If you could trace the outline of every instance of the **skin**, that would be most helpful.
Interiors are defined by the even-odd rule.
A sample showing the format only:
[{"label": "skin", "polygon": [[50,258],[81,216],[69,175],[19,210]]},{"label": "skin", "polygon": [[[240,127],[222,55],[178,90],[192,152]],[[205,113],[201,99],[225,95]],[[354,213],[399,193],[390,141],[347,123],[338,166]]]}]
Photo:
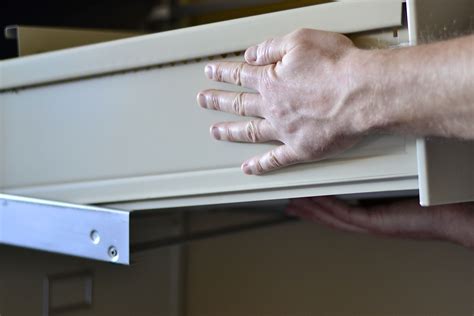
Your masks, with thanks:
[{"label": "skin", "polygon": [[387,204],[382,204],[370,206],[352,206],[333,197],[315,197],[311,198],[292,199],[287,209],[288,215],[297,216],[305,220],[343,231],[354,233],[364,233],[384,237],[436,240],[443,240],[458,244],[474,250],[474,203],[463,203],[429,207],[421,207],[417,199],[410,199],[398,201]]},{"label": "skin", "polygon": [[[366,135],[380,132],[421,136],[435,136],[474,140],[474,35],[448,41],[406,48],[378,50],[365,50],[356,48],[349,38],[339,34],[308,29],[302,29],[280,38],[273,38],[245,51],[245,62],[212,62],[205,67],[205,74],[212,80],[239,85],[252,89],[255,93],[238,93],[216,90],[201,91],[198,95],[198,102],[202,107],[252,117],[246,122],[221,122],[211,126],[211,134],[217,140],[253,143],[275,141],[282,144],[269,152],[249,159],[242,164],[242,170],[247,174],[259,175],[294,164],[316,161],[349,149]],[[473,202],[425,209],[413,200],[369,208],[353,207],[330,198],[311,198],[293,201],[288,210],[294,214],[313,221],[346,230],[388,236],[399,236],[449,240],[472,248],[474,244]]]}]

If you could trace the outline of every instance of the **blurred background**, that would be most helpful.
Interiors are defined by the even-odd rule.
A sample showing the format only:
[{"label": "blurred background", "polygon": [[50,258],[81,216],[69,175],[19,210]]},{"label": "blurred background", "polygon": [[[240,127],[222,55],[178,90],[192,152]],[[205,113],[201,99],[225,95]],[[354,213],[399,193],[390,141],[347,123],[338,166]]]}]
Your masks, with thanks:
[{"label": "blurred background", "polygon": [[[332,2],[325,0],[184,0],[119,0],[72,0],[66,1],[60,0],[27,1],[1,0],[0,5],[0,27],[2,31],[9,25],[64,27],[120,31],[134,31],[146,33],[156,32],[183,27],[207,23],[287,9],[327,2]],[[6,40],[2,33],[0,41],[0,60],[16,56],[17,50],[15,41]]]}]

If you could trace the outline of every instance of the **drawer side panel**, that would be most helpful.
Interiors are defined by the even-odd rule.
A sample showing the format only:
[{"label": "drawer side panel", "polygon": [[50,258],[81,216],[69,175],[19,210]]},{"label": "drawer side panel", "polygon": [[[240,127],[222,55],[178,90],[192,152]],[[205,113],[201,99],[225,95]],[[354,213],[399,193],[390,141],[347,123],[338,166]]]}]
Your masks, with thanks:
[{"label": "drawer side panel", "polygon": [[[5,145],[5,180],[6,192],[61,199],[55,192],[68,192],[66,200],[79,203],[106,202],[122,199],[128,200],[274,188],[411,176],[417,175],[414,139],[392,136],[373,136],[341,156],[319,163],[296,166],[263,176],[244,176],[239,165],[246,159],[274,148],[273,144],[238,144],[214,141],[209,134],[209,126],[217,121],[246,119],[228,114],[200,109],[195,99],[197,91],[210,85],[216,88],[232,89],[228,85],[211,83],[201,73],[206,61],[196,63],[65,83],[1,94],[1,101],[5,103],[5,125],[8,141]],[[88,193],[81,195],[82,189]]]},{"label": "drawer side panel", "polygon": [[313,6],[199,26],[137,37],[43,54],[1,62],[0,69],[4,74],[0,79],[0,91],[9,89],[73,79],[148,67],[173,62],[232,52],[241,51],[268,38],[286,34],[303,27],[346,33],[351,33],[391,27],[400,25],[402,12],[401,7],[402,0],[390,0],[382,2],[376,0],[347,3],[332,3]]}]

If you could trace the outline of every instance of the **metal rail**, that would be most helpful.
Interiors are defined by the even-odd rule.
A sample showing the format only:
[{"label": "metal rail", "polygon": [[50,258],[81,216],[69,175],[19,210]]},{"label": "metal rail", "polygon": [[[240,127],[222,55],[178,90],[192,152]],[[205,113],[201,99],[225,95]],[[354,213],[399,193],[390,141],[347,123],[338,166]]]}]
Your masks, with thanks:
[{"label": "metal rail", "polygon": [[[172,211],[134,212],[90,206],[86,206],[8,195],[0,194],[0,244],[21,247],[126,265],[131,263],[131,255],[139,252],[237,233],[285,223],[295,220],[282,215],[278,215],[273,212],[268,213],[268,208],[261,208],[252,212],[259,217],[243,223],[234,223],[192,232],[174,229],[184,226],[182,220],[175,220],[178,215],[181,219],[192,213],[199,213],[195,208],[179,209]],[[230,207],[233,211],[244,212],[249,209],[249,205],[240,207]],[[171,231],[181,231],[177,234],[169,233]],[[272,210],[279,210],[272,205]],[[142,236],[145,231],[149,234]],[[262,218],[262,214],[268,214]]]},{"label": "metal rail", "polygon": [[8,195],[0,194],[0,244],[4,244],[81,257],[123,264],[129,264],[130,220],[130,212],[89,206],[76,205]]}]

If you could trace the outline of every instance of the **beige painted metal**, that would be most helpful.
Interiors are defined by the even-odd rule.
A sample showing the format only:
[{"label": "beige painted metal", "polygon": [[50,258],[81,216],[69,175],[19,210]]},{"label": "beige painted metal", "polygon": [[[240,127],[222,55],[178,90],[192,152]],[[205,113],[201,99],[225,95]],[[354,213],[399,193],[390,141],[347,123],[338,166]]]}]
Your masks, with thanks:
[{"label": "beige painted metal", "polygon": [[6,105],[1,102],[1,94],[0,97],[0,192],[2,192],[5,185],[4,179],[5,171],[5,139],[6,132],[5,132],[4,111],[5,106]]},{"label": "beige painted metal", "polygon": [[[199,90],[207,87],[235,89],[227,85],[211,83],[203,77],[203,67],[210,58],[242,60],[241,54],[233,54],[266,38],[286,33],[302,26],[348,33],[363,32],[353,36],[360,46],[379,47],[403,44],[409,41],[402,25],[402,1],[380,1],[375,0],[333,3],[111,42],[16,59],[0,63],[0,109],[3,119],[3,152],[2,192],[79,203],[109,204],[127,209],[142,209],[274,199],[309,195],[366,193],[414,190],[419,189],[417,160],[423,168],[423,161],[417,158],[416,139],[383,135],[369,138],[355,148],[342,155],[322,162],[297,166],[259,177],[243,175],[239,167],[242,160],[273,148],[273,144],[233,144],[214,141],[209,137],[208,126],[216,121],[242,119],[228,114],[202,110],[196,105],[195,96]],[[393,28],[400,29],[399,37],[388,36]],[[429,175],[421,173],[423,182]]]},{"label": "beige painted metal", "polygon": [[[237,118],[230,115],[202,110],[196,105],[195,96],[198,90],[212,85],[201,73],[210,56],[239,51],[266,38],[285,33],[302,26],[349,33],[401,27],[402,10],[400,1],[390,1],[381,5],[376,1],[364,1],[360,3],[334,3],[141,37],[12,60],[1,63],[3,92],[0,96],[5,117],[4,126],[5,132],[3,190],[10,193],[80,203],[109,203],[128,202],[120,205],[125,208],[143,208],[256,200],[306,195],[412,190],[417,188],[415,139],[380,135],[367,139],[357,147],[341,156],[321,163],[294,167],[261,177],[250,177],[242,174],[238,165],[246,158],[268,150],[274,145],[232,144],[213,141],[208,134],[208,127],[212,122]],[[387,35],[370,35],[365,36],[371,46],[375,37],[387,41]],[[397,45],[401,39],[391,37],[386,45]],[[105,77],[102,73],[138,69]],[[242,56],[230,54],[227,59],[242,60]],[[359,35],[357,41],[364,44],[364,35]],[[81,80],[59,82],[64,79],[76,79],[86,76]],[[231,89],[226,85],[213,84],[217,87]]]},{"label": "beige painted metal", "polygon": [[[177,247],[170,247],[143,254],[130,266],[119,266],[77,258],[0,245],[0,314],[11,316],[49,316],[56,315],[95,316],[112,315],[116,316],[147,315],[181,316],[182,302],[181,294],[182,286],[181,255],[181,250]],[[91,300],[87,303],[87,291],[92,291]],[[84,276],[88,278],[87,282],[81,280]],[[166,231],[166,227],[160,227],[161,231]],[[49,289],[45,285],[48,280]]]},{"label": "beige painted metal", "polygon": [[283,35],[301,27],[310,27],[344,33],[350,33],[397,26],[401,24],[401,0],[392,0],[382,3],[374,0],[355,3],[333,3],[307,7],[211,24],[142,36],[44,54],[6,61],[0,63],[0,90],[18,88],[26,86],[97,75],[153,66],[234,52],[243,51],[248,47],[275,35]]},{"label": "beige painted metal", "polygon": [[8,39],[17,40],[18,52],[19,56],[26,56],[51,51],[74,47],[90,44],[103,42],[140,35],[140,33],[134,32],[122,32],[102,30],[73,29],[69,28],[38,27],[31,26],[13,25],[15,26],[8,26],[5,30],[5,34]]},{"label": "beige painted metal", "polygon": [[[15,194],[70,201],[77,203],[98,203],[156,198],[178,198],[183,196],[296,187],[347,182],[373,181],[371,191],[377,191],[379,182],[417,176],[414,140],[389,136],[372,138],[338,159],[315,164],[294,167],[261,177],[244,176],[239,167],[244,159],[270,149],[273,145],[232,144],[211,140],[207,127],[214,121],[234,119],[231,115],[201,110],[195,103],[196,90],[209,84],[201,74],[204,62],[110,77],[105,77],[20,91],[1,95],[5,103],[5,129],[8,133],[8,141],[5,145],[5,191]],[[185,76],[174,67],[184,67],[200,76]],[[185,93],[179,91],[182,86],[193,87]],[[174,100],[171,104],[159,100]]]}]

